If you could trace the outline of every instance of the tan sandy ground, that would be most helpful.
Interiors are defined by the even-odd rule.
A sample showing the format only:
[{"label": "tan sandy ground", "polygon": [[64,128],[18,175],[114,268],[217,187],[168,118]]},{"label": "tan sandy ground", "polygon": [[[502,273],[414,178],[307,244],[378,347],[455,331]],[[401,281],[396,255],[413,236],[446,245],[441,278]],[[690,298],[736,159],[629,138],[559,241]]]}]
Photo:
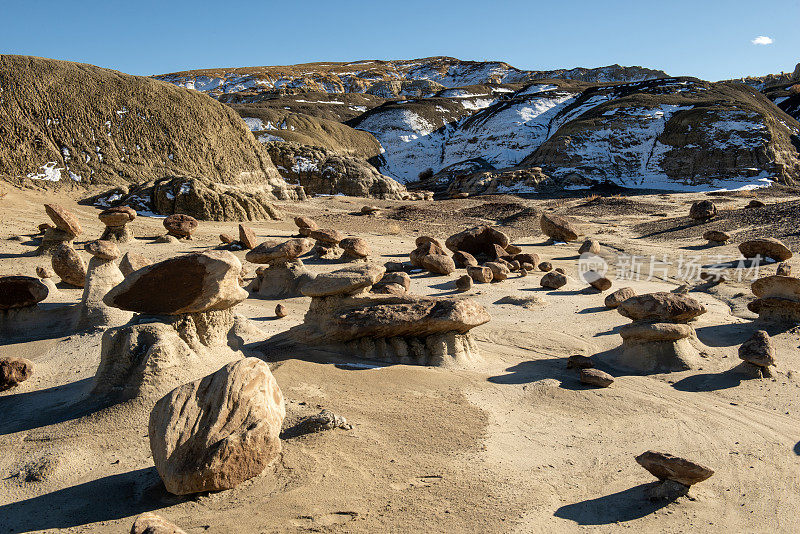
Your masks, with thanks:
[{"label": "tan sandy ground", "polygon": [[[583,388],[564,364],[570,354],[602,355],[621,344],[615,329],[628,320],[602,307],[603,295],[583,291],[585,284],[576,280],[577,244],[545,246],[533,219],[508,224],[515,243],[567,269],[574,281],[558,292],[538,288],[542,272],[492,285],[476,285],[469,295],[488,307],[493,321],[474,330],[484,360],[478,369],[452,370],[396,365],[372,369],[346,367],[298,351],[270,364],[288,402],[285,427],[326,407],[347,418],[354,428],[285,439],[282,457],[264,474],[232,490],[185,499],[167,495],[151,462],[146,432],[147,407],[129,403],[98,410],[86,398],[99,358],[100,334],[59,336],[32,328],[29,341],[3,343],[0,355],[22,355],[36,362],[35,376],[17,388],[0,394],[0,531],[127,532],[135,514],[154,510],[191,533],[262,532],[566,532],[631,530],[645,532],[797,532],[800,528],[800,381],[800,337],[795,329],[774,333],[779,368],[775,379],[741,381],[726,371],[738,364],[737,347],[756,328],[744,306],[748,284],[732,282],[691,292],[709,309],[695,324],[703,353],[703,368],[680,373],[637,376],[611,370],[618,380],[608,389]],[[439,219],[352,217],[365,200],[327,197],[283,208],[367,239],[381,262],[407,257],[419,232],[443,237],[481,220],[448,216],[462,209],[509,198],[417,203],[369,202],[373,204],[435,210]],[[620,250],[641,255],[705,251],[699,237],[688,242],[650,241],[632,233],[633,224],[653,219],[650,213],[584,215],[568,201],[515,200],[531,207],[560,206],[581,220],[585,234],[599,237],[609,253]],[[1,201],[0,274],[29,274],[49,260],[22,255],[35,249],[34,242],[7,240],[9,236],[30,233],[45,219],[43,193],[12,190]],[[669,504],[652,504],[643,497],[644,487],[655,480],[632,459],[649,448],[694,459],[717,470],[714,477],[692,488],[692,498]],[[235,233],[236,223],[201,223],[195,240],[174,245],[151,242],[163,230],[160,219],[139,218],[130,226],[139,239],[122,250],[136,250],[155,260],[216,246],[219,232]],[[251,298],[235,309],[264,331],[264,338],[301,323],[309,298],[288,299],[289,317],[274,319],[274,301]],[[447,278],[414,274],[412,292],[433,295],[454,295],[452,282],[461,271]],[[78,214],[85,231],[79,242],[101,235],[96,209],[55,198]],[[661,204],[670,217],[686,214],[691,195],[638,197],[637,201]],[[295,228],[290,219],[251,224],[260,238],[293,235]],[[679,283],[657,279],[614,283],[616,288],[631,285],[638,293],[674,289]],[[62,289],[42,304],[78,302],[81,290]],[[528,306],[494,303],[504,297],[535,298]],[[338,268],[338,263],[309,263],[316,272]],[[734,254],[735,245],[716,248],[713,253]],[[730,206],[740,208],[748,199],[736,199]]]}]

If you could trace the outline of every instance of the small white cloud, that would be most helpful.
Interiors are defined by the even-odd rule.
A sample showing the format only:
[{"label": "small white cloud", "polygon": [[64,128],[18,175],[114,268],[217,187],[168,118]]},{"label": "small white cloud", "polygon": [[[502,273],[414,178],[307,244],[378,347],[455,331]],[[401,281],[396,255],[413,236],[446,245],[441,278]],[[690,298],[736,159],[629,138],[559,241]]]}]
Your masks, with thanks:
[{"label": "small white cloud", "polygon": [[769,45],[774,43],[773,39],[767,36],[759,36],[757,37],[750,42],[755,45]]}]

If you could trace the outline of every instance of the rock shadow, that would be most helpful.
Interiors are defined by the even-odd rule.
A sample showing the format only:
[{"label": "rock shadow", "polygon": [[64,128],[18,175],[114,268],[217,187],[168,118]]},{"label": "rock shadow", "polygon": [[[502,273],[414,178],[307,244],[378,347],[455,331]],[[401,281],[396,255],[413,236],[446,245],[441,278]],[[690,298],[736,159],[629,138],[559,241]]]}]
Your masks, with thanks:
[{"label": "rock shadow", "polygon": [[738,366],[731,369],[718,373],[705,373],[693,375],[680,380],[671,385],[673,388],[680,391],[691,392],[708,392],[715,391],[737,387],[745,380],[758,380],[737,370]]},{"label": "rock shadow", "polygon": [[3,532],[27,532],[54,529],[61,530],[102,521],[113,521],[158,509],[164,506],[156,496],[157,486],[162,483],[154,466],[115,475],[108,476],[21,501],[0,506],[0,515],[3,519],[0,528]]},{"label": "rock shadow", "polygon": [[11,393],[0,397],[0,413],[5,414],[0,420],[0,435],[5,435],[60,423],[71,420],[80,418],[100,410],[107,405],[97,400],[90,399],[88,395],[93,378],[86,378],[75,382],[45,389],[13,394],[13,390],[7,390]]},{"label": "rock shadow", "polygon": [[[507,374],[492,376],[487,379],[490,383],[512,385],[526,384],[545,379],[551,379],[560,380],[560,388],[571,390],[587,390],[600,389],[595,386],[582,384],[579,379],[580,369],[566,369],[567,357],[533,360],[527,360],[514,365],[504,370]],[[602,370],[609,372],[608,368],[603,365]]]},{"label": "rock shadow", "polygon": [[650,501],[645,494],[647,488],[654,487],[658,482],[635,486],[626,490],[560,507],[554,513],[555,517],[571,520],[580,525],[603,525],[639,519],[651,514],[668,505],[671,501]]}]

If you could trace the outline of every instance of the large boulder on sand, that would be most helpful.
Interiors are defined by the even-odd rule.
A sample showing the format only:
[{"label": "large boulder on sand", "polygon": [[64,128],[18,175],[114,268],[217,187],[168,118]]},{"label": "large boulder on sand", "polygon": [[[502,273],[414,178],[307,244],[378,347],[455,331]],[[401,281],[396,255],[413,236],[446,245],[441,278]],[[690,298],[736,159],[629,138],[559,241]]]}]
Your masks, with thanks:
[{"label": "large boulder on sand", "polygon": [[540,226],[543,233],[554,241],[561,241],[565,242],[576,241],[578,238],[578,231],[575,225],[570,219],[554,214],[542,214],[540,221]]},{"label": "large boulder on sand", "polygon": [[774,358],[775,352],[771,342],[770,337],[767,332],[763,330],[758,330],[748,340],[739,347],[738,352],[739,358],[751,364],[761,367],[768,367],[776,364]]},{"label": "large boulder on sand", "polygon": [[793,254],[789,248],[779,240],[774,238],[761,238],[747,241],[740,244],[738,248],[745,258],[754,258],[758,256],[762,258],[770,258],[779,262],[785,261],[791,258]]},{"label": "large boulder on sand", "polygon": [[178,238],[190,238],[192,234],[199,224],[195,218],[189,215],[183,214],[172,214],[164,219],[163,224],[168,234]]},{"label": "large boulder on sand", "polygon": [[232,253],[225,251],[208,251],[175,257],[140,269],[132,273],[121,283],[109,291],[103,300],[106,305],[134,312],[157,315],[173,315],[227,309],[246,299],[249,294],[239,286],[239,278],[242,268],[241,262]]},{"label": "large boulder on sand", "polygon": [[73,247],[67,244],[63,244],[54,250],[51,258],[53,270],[61,279],[64,283],[78,287],[83,287],[85,283],[86,270],[86,266],[83,260]]},{"label": "large boulder on sand", "polygon": [[168,491],[178,495],[229,489],[259,474],[276,459],[282,447],[279,436],[285,413],[283,395],[267,364],[257,358],[246,358],[227,365],[215,373],[177,388],[157,402],[151,413],[148,428],[151,451],[155,465]]},{"label": "large boulder on sand", "polygon": [[34,364],[29,359],[18,357],[4,357],[0,358],[0,392],[14,387],[27,379],[33,374]]},{"label": "large boulder on sand", "polygon": [[0,279],[0,310],[5,310],[33,306],[45,299],[49,295],[49,290],[47,286],[37,278],[26,276],[2,276]]},{"label": "large boulder on sand", "polygon": [[710,219],[717,215],[717,209],[713,202],[709,200],[704,200],[700,201],[697,201],[693,203],[690,209],[689,216],[692,220],[702,221]]},{"label": "large boulder on sand", "polygon": [[452,235],[446,240],[445,245],[448,249],[454,252],[461,251],[466,252],[472,255],[482,255],[491,258],[495,258],[496,256],[494,245],[498,245],[504,249],[510,244],[509,237],[504,233],[492,227],[484,225],[465,230],[456,234]]}]

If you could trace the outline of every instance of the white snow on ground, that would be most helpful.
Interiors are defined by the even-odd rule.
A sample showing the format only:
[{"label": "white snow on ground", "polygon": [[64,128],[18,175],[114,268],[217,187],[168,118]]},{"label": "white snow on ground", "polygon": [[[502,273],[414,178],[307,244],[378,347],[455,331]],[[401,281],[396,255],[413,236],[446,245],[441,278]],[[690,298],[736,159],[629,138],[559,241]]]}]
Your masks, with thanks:
[{"label": "white snow on ground", "polygon": [[541,93],[542,92],[554,90],[558,88],[556,85],[548,84],[534,84],[516,93],[518,97],[519,96]]},{"label": "white snow on ground", "polygon": [[65,169],[56,167],[57,163],[55,162],[48,162],[41,166],[42,171],[38,173],[30,173],[26,175],[30,179],[56,182],[61,180],[61,171]]},{"label": "white snow on ground", "polygon": [[461,101],[462,106],[466,109],[475,111],[487,108],[494,104],[498,100],[493,98],[479,98],[468,100],[466,99]]},{"label": "white snow on ground", "polygon": [[739,148],[750,149],[757,148],[768,141],[769,134],[766,126],[758,114],[746,112],[742,110],[732,110],[719,113],[720,120],[704,124],[699,127],[713,142],[714,148],[723,149]]},{"label": "white snow on ground", "polygon": [[253,117],[244,117],[243,119],[246,124],[251,131],[260,131],[264,130],[271,129],[266,127],[261,119]]},{"label": "white snow on ground", "polygon": [[295,159],[295,160],[291,170],[295,173],[310,172],[318,170],[317,163],[313,160],[307,158],[299,157]]},{"label": "white snow on ground", "polygon": [[282,142],[286,141],[282,138],[271,134],[263,134],[259,135],[258,140],[262,143],[266,143],[272,141],[278,142]]},{"label": "white snow on ground", "polygon": [[190,193],[192,188],[190,182],[187,182],[182,184],[179,190],[179,194],[186,194]]}]

